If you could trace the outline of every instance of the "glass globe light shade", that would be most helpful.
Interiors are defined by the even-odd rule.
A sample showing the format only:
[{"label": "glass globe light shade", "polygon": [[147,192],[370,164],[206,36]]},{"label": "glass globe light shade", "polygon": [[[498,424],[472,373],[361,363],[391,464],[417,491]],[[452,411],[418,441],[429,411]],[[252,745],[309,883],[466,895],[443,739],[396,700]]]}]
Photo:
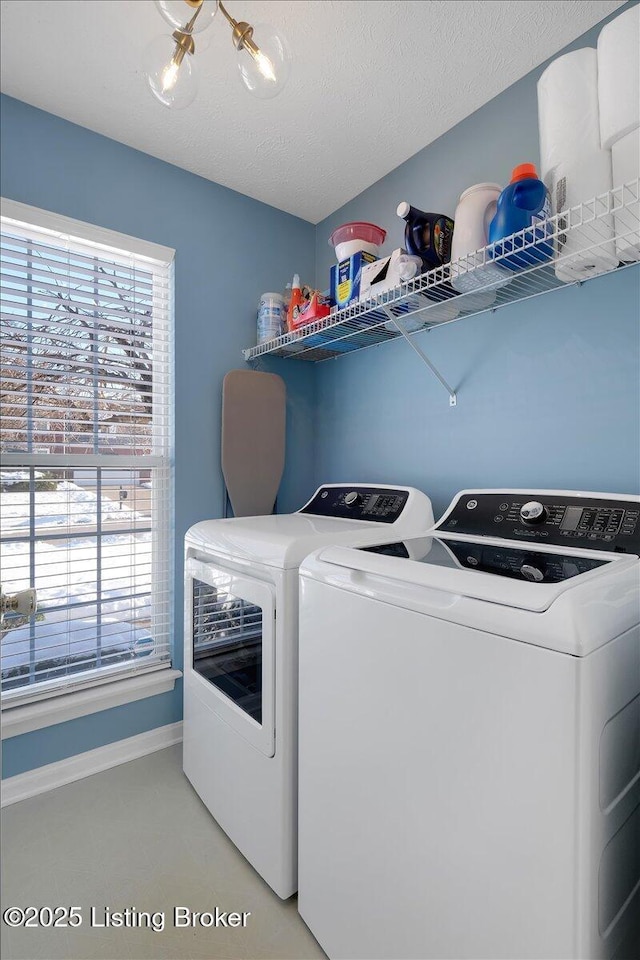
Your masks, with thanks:
[{"label": "glass globe light shade", "polygon": [[192,56],[186,53],[180,62],[176,62],[176,44],[174,39],[167,35],[152,40],[145,50],[143,62],[148,84],[153,94],[164,106],[178,109],[188,106],[193,100],[197,92],[197,79]]},{"label": "glass globe light shade", "polygon": [[194,44],[195,48],[194,55],[198,55],[204,53],[209,49],[216,34],[215,29],[210,31],[201,32],[198,34],[193,34]]},{"label": "glass globe light shade", "polygon": [[289,75],[291,58],[287,42],[273,27],[265,24],[256,24],[253,29],[252,40],[259,52],[253,55],[244,46],[237,50],[237,63],[242,81],[248,90],[259,99],[269,99],[278,95],[286,84]]},{"label": "glass globe light shade", "polygon": [[[191,20],[198,9],[198,4],[189,0],[155,0],[155,4],[159,12],[172,29],[183,29],[187,23]],[[191,31],[193,34],[202,32],[210,26],[218,10],[218,0],[203,0]]]}]

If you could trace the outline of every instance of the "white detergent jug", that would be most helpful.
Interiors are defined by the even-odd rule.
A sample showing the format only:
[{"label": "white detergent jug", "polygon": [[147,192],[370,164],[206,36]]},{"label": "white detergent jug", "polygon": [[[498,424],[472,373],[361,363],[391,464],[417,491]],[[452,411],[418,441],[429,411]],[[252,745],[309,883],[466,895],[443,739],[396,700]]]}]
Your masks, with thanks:
[{"label": "white detergent jug", "polygon": [[[488,244],[489,225],[496,212],[498,198],[503,189],[499,185],[492,183],[481,183],[470,187],[460,196],[455,215],[455,223],[451,254],[451,284],[456,291],[466,295],[460,302],[460,310],[467,312],[485,309],[495,301],[496,289],[508,283],[511,277],[508,271],[497,264],[489,262],[482,266],[473,268],[474,261],[456,263]],[[481,293],[473,293],[476,289],[490,285],[491,289],[483,289]]]}]

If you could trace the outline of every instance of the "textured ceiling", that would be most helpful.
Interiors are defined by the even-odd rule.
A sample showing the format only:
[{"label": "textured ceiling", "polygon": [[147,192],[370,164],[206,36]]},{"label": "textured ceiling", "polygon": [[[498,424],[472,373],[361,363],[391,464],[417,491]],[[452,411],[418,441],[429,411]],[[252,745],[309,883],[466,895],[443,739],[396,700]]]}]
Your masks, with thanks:
[{"label": "textured ceiling", "polygon": [[229,28],[219,13],[206,33],[208,48],[195,54],[201,82],[198,97],[187,110],[171,112],[156,102],[147,90],[140,63],[145,45],[166,28],[151,0],[1,0],[1,89],[7,94],[315,223],[397,166],[618,7],[616,0],[518,0],[397,0],[228,0],[235,19],[272,23],[285,33],[296,56],[288,84],[281,96],[271,101],[255,101],[240,84]]}]

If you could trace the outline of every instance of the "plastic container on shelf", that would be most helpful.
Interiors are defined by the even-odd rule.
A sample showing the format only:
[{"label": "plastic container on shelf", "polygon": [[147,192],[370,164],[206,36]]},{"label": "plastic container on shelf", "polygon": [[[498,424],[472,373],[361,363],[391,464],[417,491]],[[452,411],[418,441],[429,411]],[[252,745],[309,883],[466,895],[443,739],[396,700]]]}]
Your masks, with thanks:
[{"label": "plastic container on shelf", "polygon": [[295,329],[295,325],[294,321],[297,319],[300,308],[303,302],[303,297],[299,275],[295,273],[291,287],[291,296],[288,307],[286,318],[286,331],[290,332]]},{"label": "plastic container on shelf", "polygon": [[359,252],[366,252],[378,257],[379,247],[383,244],[386,237],[386,231],[376,225],[366,222],[349,222],[338,227],[333,231],[329,239],[329,245],[335,247],[336,259],[340,262]]},{"label": "plastic container on shelf", "polygon": [[339,263],[349,259],[357,253],[368,253],[377,259],[379,256],[379,245],[361,240],[353,240],[349,241],[345,241],[336,245],[336,258]]},{"label": "plastic container on shelf", "polygon": [[281,294],[273,292],[262,293],[259,301],[257,319],[257,343],[260,344],[278,337],[285,331],[285,316],[284,299]]},{"label": "plastic container on shelf", "polygon": [[[476,265],[476,258],[472,256],[488,244],[489,225],[497,209],[497,201],[503,189],[498,184],[483,182],[467,188],[460,196],[455,215],[455,226],[451,254],[451,284],[458,293],[464,295],[459,304],[459,309],[466,312],[484,309],[495,302],[497,289],[510,281],[511,275],[509,271],[491,262]],[[481,293],[472,292],[482,287]],[[485,253],[484,260],[490,260]]]},{"label": "plastic container on shelf", "polygon": [[[554,252],[553,241],[545,238],[545,228],[536,229],[536,225],[552,216],[549,192],[543,181],[538,178],[535,164],[524,163],[515,167],[509,184],[498,197],[496,212],[489,226],[489,243],[495,245],[491,255],[495,257],[510,254],[499,261],[500,265],[515,271],[552,259]],[[510,236],[523,231],[523,235],[515,237]]]},{"label": "plastic container on shelf", "polygon": [[435,268],[450,261],[451,255],[451,245],[454,228],[454,221],[442,214],[424,212],[404,201],[397,206],[397,215],[406,222],[405,231],[405,246],[408,253],[412,255],[421,257],[426,270]]}]

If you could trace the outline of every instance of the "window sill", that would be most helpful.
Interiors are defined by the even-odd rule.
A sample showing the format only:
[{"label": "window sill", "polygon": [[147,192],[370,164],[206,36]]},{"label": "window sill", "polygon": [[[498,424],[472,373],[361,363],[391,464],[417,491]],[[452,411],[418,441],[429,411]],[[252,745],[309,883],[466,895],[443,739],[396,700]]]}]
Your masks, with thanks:
[{"label": "window sill", "polygon": [[80,717],[153,696],[172,691],[176,680],[182,676],[181,671],[168,667],[161,670],[115,680],[109,683],[90,687],[43,700],[4,708],[2,712],[1,735],[3,740]]}]

